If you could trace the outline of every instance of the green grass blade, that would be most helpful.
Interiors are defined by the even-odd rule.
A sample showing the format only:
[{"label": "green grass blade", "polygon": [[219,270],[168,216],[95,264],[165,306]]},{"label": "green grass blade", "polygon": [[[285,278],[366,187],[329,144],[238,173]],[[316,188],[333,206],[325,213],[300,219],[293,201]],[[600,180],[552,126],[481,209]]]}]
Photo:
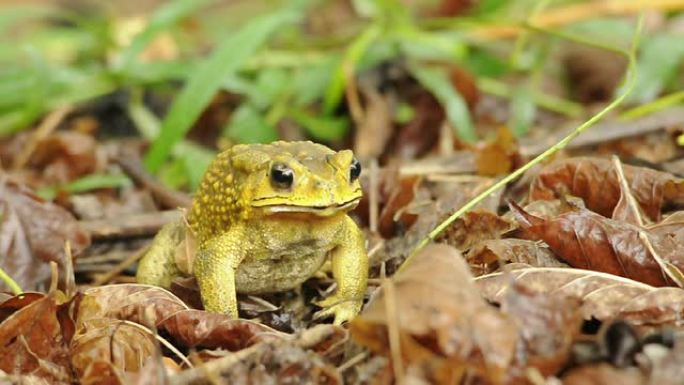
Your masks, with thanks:
[{"label": "green grass blade", "polygon": [[143,31],[139,33],[127,47],[121,53],[114,67],[126,70],[134,61],[137,56],[155,37],[159,33],[165,30],[182,18],[196,11],[213,0],[177,0],[171,2],[160,8],[153,14],[149,22]]},{"label": "green grass blade", "polygon": [[223,41],[211,56],[201,63],[190,76],[186,85],[172,105],[163,123],[160,135],[153,143],[145,159],[145,165],[151,171],[156,171],[167,158],[173,147],[186,133],[216,92],[222,85],[225,78],[235,72],[260,46],[264,44],[269,36],[284,24],[297,20],[297,13],[288,10],[261,17],[251,22],[231,37]]},{"label": "green grass blade", "polygon": [[475,129],[471,120],[469,111],[464,99],[454,87],[445,73],[436,69],[428,68],[414,65],[409,68],[413,76],[440,101],[446,111],[448,121],[454,128],[461,139],[471,143],[477,140]]}]

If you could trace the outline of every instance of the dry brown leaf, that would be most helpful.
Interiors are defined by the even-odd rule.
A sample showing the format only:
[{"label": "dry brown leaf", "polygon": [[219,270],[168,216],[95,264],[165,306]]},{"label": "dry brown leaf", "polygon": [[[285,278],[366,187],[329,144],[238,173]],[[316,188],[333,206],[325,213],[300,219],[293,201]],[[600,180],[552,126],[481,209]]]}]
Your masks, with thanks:
[{"label": "dry brown leaf", "polygon": [[[639,227],[609,219],[588,210],[580,208],[547,220],[529,214],[511,201],[510,206],[520,224],[525,230],[534,234],[546,242],[558,257],[574,267],[604,272],[635,279],[648,284],[658,286],[670,285],[678,280],[673,279],[672,269],[681,271],[684,267],[684,246],[674,242],[671,238],[648,233]],[[644,242],[644,238],[650,242]]]},{"label": "dry brown leaf", "polygon": [[43,176],[48,183],[66,183],[78,177],[96,172],[98,164],[96,155],[97,143],[92,136],[74,131],[57,131],[39,142],[31,158],[31,166],[42,171]]},{"label": "dry brown leaf", "polygon": [[[589,209],[607,217],[611,216],[620,198],[620,190],[617,173],[613,164],[609,159],[582,157],[566,159],[554,162],[543,168],[533,182],[530,188],[530,199],[554,199],[559,194],[568,194],[581,197]],[[657,222],[661,215],[661,208],[665,203],[674,202],[681,202],[684,198],[684,182],[671,174],[640,167],[629,166],[625,165],[623,169],[631,191],[637,201],[646,215]]]},{"label": "dry brown leaf", "polygon": [[407,266],[393,277],[367,307],[362,314],[352,321],[350,327],[353,336],[358,342],[376,352],[391,356],[395,367],[407,366],[424,373],[425,378],[430,378],[435,381],[454,381],[467,370],[493,381],[501,380],[513,360],[517,338],[517,328],[483,300],[473,283],[471,275],[459,251],[445,245],[432,245],[427,247]]},{"label": "dry brown leaf", "polygon": [[159,323],[158,328],[167,332],[178,342],[186,347],[220,348],[232,351],[236,351],[268,339],[285,338],[286,334],[277,331],[262,324],[242,319],[232,319],[224,314],[216,314],[193,309],[189,310],[182,310],[174,313]]},{"label": "dry brown leaf", "polygon": [[618,276],[586,270],[567,268],[536,268],[528,267],[504,273],[493,273],[476,278],[476,282],[485,298],[493,302],[503,301],[513,282],[522,285],[532,292],[578,298],[582,301],[582,310],[585,320],[593,317],[599,320],[621,319],[635,326],[656,326],[679,325],[684,316],[684,289],[670,287],[658,288]]},{"label": "dry brown leaf", "polygon": [[480,175],[494,176],[504,174],[519,166],[521,162],[521,157],[519,153],[517,141],[510,130],[505,127],[500,127],[494,140],[480,144],[475,147],[476,161],[478,173]]},{"label": "dry brown leaf", "polygon": [[[15,280],[23,290],[32,291],[42,288],[51,275],[49,261],[55,261],[63,268],[66,262],[64,251],[65,242],[69,241],[73,255],[77,255],[90,244],[89,234],[83,230],[73,216],[62,208],[50,202],[46,202],[35,195],[26,187],[12,181],[4,174],[0,172],[0,268]],[[0,289],[6,288],[4,283],[0,282]]]},{"label": "dry brown leaf", "polygon": [[535,293],[520,285],[515,285],[503,299],[501,305],[501,311],[511,319],[518,327],[519,339],[515,365],[508,371],[508,377],[526,378],[526,368],[533,367],[542,375],[547,376],[555,374],[566,364],[575,338],[579,335],[582,319],[580,312],[580,303],[576,299],[548,293]]},{"label": "dry brown leaf", "polygon": [[402,213],[399,218],[395,218],[400,210],[407,206],[414,198],[421,181],[421,178],[417,176],[408,176],[410,177],[398,178],[398,182],[390,186],[391,190],[388,194],[389,196],[378,218],[378,230],[384,237],[389,238],[396,234],[397,228],[407,229],[415,222],[417,215],[409,213]]},{"label": "dry brown leaf", "polygon": [[489,273],[502,268],[508,263],[520,263],[537,267],[565,267],[569,265],[559,261],[550,249],[543,243],[520,239],[500,239],[486,240],[479,243],[472,247],[466,255],[466,259],[471,267],[471,269],[476,276]]},{"label": "dry brown leaf", "polygon": [[[72,366],[81,382],[88,383],[94,383],[105,381],[103,373],[91,370],[93,366],[97,366],[103,362],[110,365],[110,371],[119,373],[130,372],[136,372],[140,370],[157,349],[153,332],[146,328],[134,323],[107,318],[93,319],[80,323],[70,345],[70,357]],[[97,376],[97,381],[93,381],[92,375]]]},{"label": "dry brown leaf", "polygon": [[436,240],[439,242],[443,242],[463,251],[467,250],[479,242],[490,239],[497,239],[514,227],[514,224],[488,210],[479,209],[468,212],[453,222]]},{"label": "dry brown leaf", "polygon": [[603,363],[597,365],[589,366],[585,366],[570,370],[569,372],[562,377],[562,385],[609,385],[613,384],[628,385],[645,385],[648,383],[645,377],[638,368],[633,367],[620,369],[614,367],[608,364]]},{"label": "dry brown leaf", "polygon": [[122,284],[120,285],[109,285],[91,288],[86,290],[81,294],[75,314],[76,325],[80,325],[94,319],[107,318],[130,321],[144,325],[155,325],[177,312],[189,309],[183,302],[168,291],[159,287],[140,284]]},{"label": "dry brown leaf", "polygon": [[29,375],[43,379],[53,384],[72,384],[73,380],[69,362],[68,337],[64,335],[62,322],[70,322],[63,317],[64,308],[59,306],[53,297],[45,296],[26,305],[5,319],[0,325],[0,371],[10,374]]},{"label": "dry brown leaf", "polygon": [[439,128],[445,118],[445,114],[444,110],[436,99],[426,91],[418,91],[408,102],[409,105],[413,106],[415,113],[412,120],[399,129],[394,139],[394,152],[402,159],[411,159],[416,158],[430,150],[437,143],[439,136]]}]

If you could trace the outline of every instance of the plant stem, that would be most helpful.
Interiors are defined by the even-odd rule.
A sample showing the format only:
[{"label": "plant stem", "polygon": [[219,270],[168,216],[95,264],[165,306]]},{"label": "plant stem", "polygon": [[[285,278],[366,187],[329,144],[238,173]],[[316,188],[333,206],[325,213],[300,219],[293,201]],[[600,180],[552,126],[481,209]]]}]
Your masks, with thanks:
[{"label": "plant stem", "polygon": [[643,24],[643,12],[638,19],[637,25],[629,52],[619,51],[628,58],[628,66],[621,94],[608,105],[596,114],[575,129],[574,131],[520,168],[516,170],[499,181],[468,202],[436,227],[415,247],[399,269],[401,271],[416,256],[418,252],[432,241],[457,219],[477,205],[491,194],[503,187],[521,175],[553,154],[567,146],[573,139],[600,120],[608,113],[620,105],[631,92],[635,84],[636,72],[636,53],[638,46]]},{"label": "plant stem", "polygon": [[[542,108],[573,118],[579,117],[583,113],[584,109],[580,104],[550,95],[539,92],[533,92],[533,100]],[[492,78],[481,78],[477,80],[477,87],[486,93],[506,98],[512,98],[513,92],[508,85]]]},{"label": "plant stem", "polygon": [[4,270],[0,268],[0,281],[4,282],[10,289],[11,290],[13,294],[18,295],[22,294],[23,292],[21,288]]}]

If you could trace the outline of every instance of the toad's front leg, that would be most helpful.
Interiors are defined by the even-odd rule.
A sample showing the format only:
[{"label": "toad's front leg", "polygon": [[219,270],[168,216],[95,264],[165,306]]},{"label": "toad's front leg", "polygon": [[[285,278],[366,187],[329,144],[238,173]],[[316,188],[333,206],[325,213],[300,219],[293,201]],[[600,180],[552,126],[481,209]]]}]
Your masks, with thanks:
[{"label": "toad's front leg", "polygon": [[202,302],[206,311],[231,315],[234,318],[238,318],[238,311],[235,280],[235,273],[245,254],[244,247],[240,243],[242,232],[240,228],[234,228],[201,246],[193,262],[193,273],[199,286]]},{"label": "toad's front leg", "polygon": [[317,313],[317,318],[334,315],[336,324],[340,324],[356,316],[361,308],[367,284],[369,264],[363,234],[351,217],[345,216],[344,227],[340,233],[336,248],[332,251],[332,272],[338,287],[335,294],[318,303],[318,305],[327,308]]}]

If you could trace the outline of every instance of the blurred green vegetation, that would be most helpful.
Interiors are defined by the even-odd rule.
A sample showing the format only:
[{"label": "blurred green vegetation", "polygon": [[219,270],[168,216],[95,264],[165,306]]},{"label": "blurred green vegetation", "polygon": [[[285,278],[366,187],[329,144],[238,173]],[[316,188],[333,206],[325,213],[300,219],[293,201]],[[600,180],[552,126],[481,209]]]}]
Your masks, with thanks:
[{"label": "blurred green vegetation", "polygon": [[[268,142],[278,138],[277,123],[286,118],[301,126],[312,139],[327,142],[341,141],[353,125],[342,106],[348,74],[358,74],[387,61],[403,60],[413,77],[439,100],[458,136],[468,143],[479,139],[463,97],[448,78],[445,65],[454,64],[469,70],[481,91],[512,100],[509,126],[516,135],[526,135],[541,108],[577,119],[585,115],[585,107],[576,102],[544,94],[540,82],[544,74],[559,72],[553,44],[570,39],[598,46],[625,48],[634,26],[633,19],[601,16],[548,31],[528,27],[529,18],[549,7],[573,4],[578,1],[482,0],[465,14],[454,17],[417,16],[415,10],[396,0],[354,0],[350,2],[357,17],[342,28],[322,36],[310,35],[303,26],[326,1],[269,1],[236,3],[207,0],[174,0],[163,3],[151,13],[141,31],[123,46],[117,38],[119,20],[100,12],[45,5],[3,6],[0,10],[0,137],[32,127],[41,117],[58,107],[87,104],[105,95],[122,90],[130,95],[127,112],[142,136],[153,142],[144,160],[147,167],[175,187],[184,184],[194,188],[215,151],[186,140],[186,134],[219,90],[229,91],[243,96],[220,135],[233,142]],[[647,103],[682,88],[682,76],[678,76],[684,54],[681,32],[654,32],[643,39],[639,59],[639,78],[629,101],[634,104]],[[169,34],[178,47],[178,53],[164,60],[146,61],[139,56],[161,34]],[[473,29],[514,24],[528,29],[516,39],[481,39],[472,33]],[[140,95],[150,90],[169,95],[170,105],[165,113],[153,112]],[[395,119],[407,121],[413,112],[410,106],[402,106]],[[120,183],[115,177],[102,183]],[[682,103],[679,96],[670,103]]]}]

